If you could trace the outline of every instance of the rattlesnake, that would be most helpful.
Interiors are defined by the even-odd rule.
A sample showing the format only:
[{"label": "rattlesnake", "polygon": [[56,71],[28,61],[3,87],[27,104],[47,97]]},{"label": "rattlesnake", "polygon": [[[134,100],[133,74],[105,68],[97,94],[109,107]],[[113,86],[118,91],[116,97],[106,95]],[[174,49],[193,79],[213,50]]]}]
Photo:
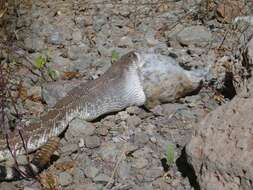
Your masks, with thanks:
[{"label": "rattlesnake", "polygon": [[[164,80],[166,85],[171,81],[171,77],[166,81],[167,72],[184,72],[177,65],[161,64],[160,74],[159,71],[159,64],[152,66],[148,64],[144,68],[144,61],[141,56],[140,53],[132,51],[124,55],[114,64],[99,78],[82,84],[70,91],[67,95],[57,102],[55,106],[45,114],[41,116],[38,123],[32,123],[25,128],[24,134],[24,138],[27,142],[27,148],[28,152],[34,151],[46,143],[49,138],[60,135],[66,128],[69,122],[76,117],[89,121],[93,120],[106,113],[118,111],[130,106],[137,105],[135,106],[143,105],[147,98],[156,97],[158,100],[163,91],[168,90],[166,86],[163,86],[163,89],[157,90],[157,86]],[[9,141],[11,146],[15,148],[15,155],[24,154],[23,144],[16,130],[9,133]],[[182,82],[178,85],[173,84],[173,85],[182,87],[187,86],[187,90],[178,90],[182,94],[192,90],[196,87],[187,74],[180,76],[179,82]],[[4,134],[0,138],[0,161],[9,159],[11,156],[6,144],[6,140]],[[161,81],[160,77],[157,84],[155,81],[156,74],[164,76]],[[172,80],[173,83],[177,83],[177,79],[176,82]],[[0,169],[0,177],[1,175],[1,167]],[[161,99],[164,98],[162,94]],[[155,88],[154,92],[151,91]]]}]

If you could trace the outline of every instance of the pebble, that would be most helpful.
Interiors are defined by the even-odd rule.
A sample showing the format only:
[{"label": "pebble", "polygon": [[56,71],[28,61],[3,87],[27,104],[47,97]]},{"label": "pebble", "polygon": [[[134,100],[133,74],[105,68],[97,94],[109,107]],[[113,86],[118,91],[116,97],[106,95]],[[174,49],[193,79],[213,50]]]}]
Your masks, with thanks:
[{"label": "pebble", "polygon": [[67,132],[66,131],[66,136],[69,136],[70,138],[77,137],[84,137],[94,135],[96,128],[93,124],[84,120],[77,118],[76,118],[69,123],[69,128]]},{"label": "pebble", "polygon": [[109,182],[110,178],[110,177],[104,174],[100,174],[93,179],[95,183],[96,182],[97,183],[101,183],[105,185]]},{"label": "pebble", "polygon": [[95,136],[87,136],[85,139],[85,144],[87,148],[96,148],[100,146],[100,141],[99,137]]},{"label": "pebble", "polygon": [[62,186],[67,186],[72,183],[72,179],[73,180],[71,175],[69,173],[65,172],[61,172],[59,175],[59,176],[58,180],[59,178],[59,184]]},{"label": "pebble", "polygon": [[149,168],[147,173],[146,171],[144,174],[144,181],[146,182],[150,182],[163,175],[163,168],[161,167],[152,167],[154,168]]},{"label": "pebble", "polygon": [[78,145],[76,144],[68,144],[64,145],[61,149],[61,151],[64,153],[72,153],[77,151],[78,149]]},{"label": "pebble", "polygon": [[203,26],[190,26],[183,29],[183,30],[178,33],[176,37],[179,42],[184,45],[189,45],[204,46],[211,42],[212,38],[212,35],[210,31],[208,31],[208,29]]},{"label": "pebble", "polygon": [[134,143],[138,145],[142,145],[146,144],[149,140],[149,139],[148,135],[143,132],[137,132],[136,134],[135,132],[134,139]]},{"label": "pebble", "polygon": [[138,168],[136,169],[141,169],[146,167],[148,164],[148,160],[142,157],[139,158],[134,161],[133,167]]},{"label": "pebble", "polygon": [[98,169],[92,165],[88,165],[84,170],[84,174],[88,177],[93,179],[94,178],[98,175],[99,171],[99,169]]},{"label": "pebble", "polygon": [[120,151],[117,147],[115,143],[108,143],[104,146],[103,146],[99,152],[99,154],[104,161],[108,161],[113,162],[117,159],[116,158]]},{"label": "pebble", "polygon": [[106,136],[108,133],[108,129],[106,127],[102,126],[98,128],[97,129],[97,133],[102,136]]},{"label": "pebble", "polygon": [[54,45],[59,45],[63,42],[63,38],[62,33],[61,35],[59,31],[53,31],[49,37],[48,38],[48,42]]}]

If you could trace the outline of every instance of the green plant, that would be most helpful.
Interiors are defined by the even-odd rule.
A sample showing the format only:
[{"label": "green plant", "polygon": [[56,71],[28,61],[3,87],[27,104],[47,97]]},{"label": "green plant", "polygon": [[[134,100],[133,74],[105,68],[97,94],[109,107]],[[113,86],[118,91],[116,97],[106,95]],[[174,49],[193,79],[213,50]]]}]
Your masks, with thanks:
[{"label": "green plant", "polygon": [[111,54],[111,61],[112,63],[116,62],[119,58],[120,57],[118,52],[115,50],[113,50]]},{"label": "green plant", "polygon": [[58,71],[51,68],[48,63],[52,62],[51,61],[51,59],[49,55],[49,51],[48,50],[46,51],[35,58],[35,60],[34,64],[36,68],[36,69],[40,70],[41,73],[43,78],[46,78],[43,73],[46,73],[52,80],[56,80],[59,76],[59,72]]},{"label": "green plant", "polygon": [[167,165],[170,166],[174,163],[175,157],[175,149],[173,144],[168,144],[167,149],[166,155],[167,153],[166,157]]}]

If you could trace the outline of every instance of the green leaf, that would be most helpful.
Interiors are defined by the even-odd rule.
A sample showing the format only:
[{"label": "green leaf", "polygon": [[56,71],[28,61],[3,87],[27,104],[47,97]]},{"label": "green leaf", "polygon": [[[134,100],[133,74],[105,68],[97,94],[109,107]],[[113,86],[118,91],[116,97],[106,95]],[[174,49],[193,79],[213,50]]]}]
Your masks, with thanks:
[{"label": "green leaf", "polygon": [[59,76],[59,71],[51,69],[52,68],[48,68],[48,75],[54,80],[56,80]]},{"label": "green leaf", "polygon": [[119,53],[117,51],[113,50],[111,55],[111,59],[112,63],[116,62],[119,58]]},{"label": "green leaf", "polygon": [[46,62],[46,58],[43,56],[42,55],[38,56],[35,60],[35,66],[39,69],[43,68],[45,66]]},{"label": "green leaf", "polygon": [[167,150],[167,154],[166,161],[167,159],[167,163],[170,167],[174,162],[175,156],[175,150],[173,144],[168,144]]}]

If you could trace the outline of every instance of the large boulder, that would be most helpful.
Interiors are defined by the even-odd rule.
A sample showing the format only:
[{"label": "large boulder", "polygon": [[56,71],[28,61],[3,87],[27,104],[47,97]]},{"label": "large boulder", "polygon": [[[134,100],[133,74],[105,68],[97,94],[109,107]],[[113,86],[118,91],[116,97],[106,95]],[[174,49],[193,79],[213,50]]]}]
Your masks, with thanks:
[{"label": "large boulder", "polygon": [[202,190],[211,190],[215,189],[220,190],[253,190],[253,79],[250,80],[248,87],[249,91],[238,95],[230,102],[224,105],[207,115],[200,123],[190,142],[186,148],[187,158],[188,162],[192,165],[195,171],[199,185]]}]

